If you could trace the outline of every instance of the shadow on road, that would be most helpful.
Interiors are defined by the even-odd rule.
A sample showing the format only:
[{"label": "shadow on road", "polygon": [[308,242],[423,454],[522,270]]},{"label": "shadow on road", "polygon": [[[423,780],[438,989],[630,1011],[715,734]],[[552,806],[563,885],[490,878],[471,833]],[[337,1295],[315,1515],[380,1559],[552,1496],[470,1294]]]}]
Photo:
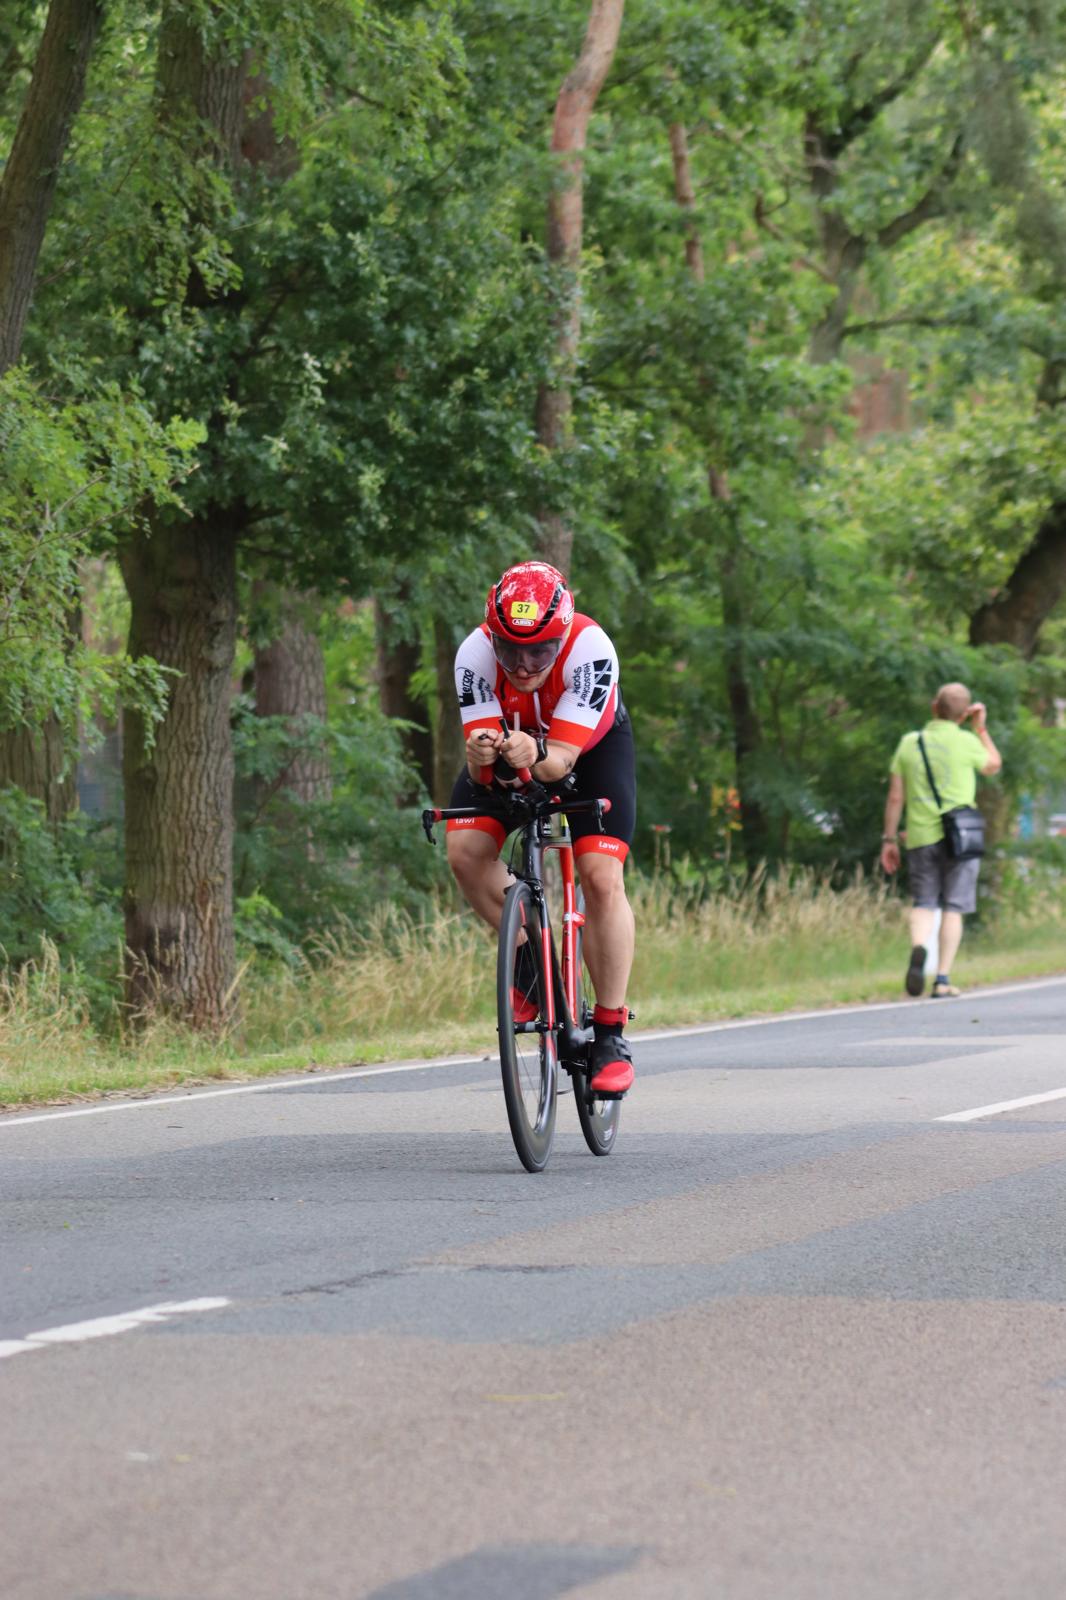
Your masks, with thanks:
[{"label": "shadow on road", "polygon": [[553,1600],[578,1586],[631,1567],[642,1552],[639,1547],[602,1548],[597,1546],[532,1544],[523,1546],[489,1547],[471,1553],[432,1570],[406,1578],[373,1591],[365,1600],[497,1600],[504,1594],[511,1600]]}]

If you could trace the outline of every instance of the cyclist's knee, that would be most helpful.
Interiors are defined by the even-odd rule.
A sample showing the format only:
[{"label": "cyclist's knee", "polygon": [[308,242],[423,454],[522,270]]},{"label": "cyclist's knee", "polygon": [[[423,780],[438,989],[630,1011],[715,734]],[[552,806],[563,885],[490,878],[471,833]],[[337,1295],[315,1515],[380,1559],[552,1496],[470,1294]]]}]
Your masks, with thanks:
[{"label": "cyclist's knee", "polygon": [[581,883],[588,907],[595,910],[604,910],[624,901],[626,897],[622,863],[609,856],[590,853],[581,858],[579,867]]},{"label": "cyclist's knee", "polygon": [[467,832],[455,832],[447,834],[447,855],[450,868],[461,887],[478,882],[496,861],[498,854],[495,840],[488,834],[471,830]]}]

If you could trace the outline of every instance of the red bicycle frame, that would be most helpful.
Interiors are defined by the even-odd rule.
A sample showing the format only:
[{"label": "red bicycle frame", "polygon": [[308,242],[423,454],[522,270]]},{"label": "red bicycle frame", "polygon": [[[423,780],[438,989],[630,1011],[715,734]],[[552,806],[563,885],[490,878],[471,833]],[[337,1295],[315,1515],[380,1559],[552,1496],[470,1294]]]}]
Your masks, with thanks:
[{"label": "red bicycle frame", "polygon": [[[578,1059],[592,1037],[592,1027],[583,1027],[579,1012],[577,936],[586,918],[578,909],[572,840],[567,832],[560,837],[550,834],[550,817],[567,813],[594,812],[600,824],[610,808],[609,799],[569,800],[552,796],[536,782],[525,789],[500,791],[510,814],[507,820],[521,827],[521,865],[511,868],[530,885],[543,909],[542,936],[543,971],[556,976],[547,986],[545,1023],[559,1040],[559,1056],[564,1062]],[[543,851],[554,850],[560,856],[563,896],[562,926],[558,956],[554,950],[549,907],[545,902],[543,879]],[[432,826],[436,822],[494,814],[478,807],[426,809],[421,816],[428,840],[433,841]],[[556,978],[560,989],[556,996]]]},{"label": "red bicycle frame", "polygon": [[[559,857],[563,900],[560,963],[563,990],[571,1019],[579,1027],[577,981],[578,977],[577,940],[578,931],[585,923],[584,913],[577,910],[576,880],[572,842],[568,835],[561,838],[549,838],[544,841],[544,848],[556,851]],[[551,971],[550,951],[545,949],[545,971]],[[545,925],[544,938],[549,939],[549,930]]]}]

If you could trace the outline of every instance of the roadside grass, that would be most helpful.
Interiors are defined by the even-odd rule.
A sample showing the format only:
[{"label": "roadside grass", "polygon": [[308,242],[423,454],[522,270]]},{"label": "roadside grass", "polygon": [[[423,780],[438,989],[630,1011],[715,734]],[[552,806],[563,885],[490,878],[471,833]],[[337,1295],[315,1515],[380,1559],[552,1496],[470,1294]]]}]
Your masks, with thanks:
[{"label": "roadside grass", "polygon": [[[342,927],[322,939],[295,965],[252,959],[240,979],[240,1022],[221,1040],[208,1040],[162,1016],[95,1026],[76,972],[64,967],[54,946],[44,943],[39,960],[0,974],[0,1104],[8,1107],[156,1090],[172,1086],[435,1055],[491,1053],[494,1049],[494,943],[469,915],[440,911],[423,923],[385,910],[361,935]],[[766,882],[734,897],[679,889],[662,880],[635,880],[633,895],[640,935],[630,995],[640,1029],[900,997],[908,942],[901,902],[861,878],[842,891],[802,873],[785,882]],[[1066,902],[1059,892],[1042,892],[967,937],[955,971],[963,986],[1066,971]]]}]

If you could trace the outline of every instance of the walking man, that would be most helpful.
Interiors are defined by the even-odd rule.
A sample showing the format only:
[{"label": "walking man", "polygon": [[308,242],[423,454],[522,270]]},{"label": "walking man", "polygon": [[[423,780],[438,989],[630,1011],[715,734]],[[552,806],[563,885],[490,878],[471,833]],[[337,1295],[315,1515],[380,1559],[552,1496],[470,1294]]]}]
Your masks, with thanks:
[{"label": "walking man", "polygon": [[[975,910],[980,859],[956,860],[948,856],[941,817],[915,731],[903,735],[892,758],[880,858],[885,873],[892,874],[900,867],[899,822],[906,805],[906,840],[909,886],[913,904],[910,913],[911,954],[905,978],[906,993],[916,997],[923,993],[927,952],[933,934],[935,911],[941,909],[937,972],[931,996],[944,997],[960,993],[951,983],[951,969],[962,938],[963,916]],[[967,686],[956,682],[942,685],[932,703],[932,718],[920,733],[942,807],[946,810],[974,804],[977,775],[991,776],[999,772],[1003,761],[987,730],[985,704],[971,701]],[[964,728],[966,721],[972,722],[972,732]]]}]

